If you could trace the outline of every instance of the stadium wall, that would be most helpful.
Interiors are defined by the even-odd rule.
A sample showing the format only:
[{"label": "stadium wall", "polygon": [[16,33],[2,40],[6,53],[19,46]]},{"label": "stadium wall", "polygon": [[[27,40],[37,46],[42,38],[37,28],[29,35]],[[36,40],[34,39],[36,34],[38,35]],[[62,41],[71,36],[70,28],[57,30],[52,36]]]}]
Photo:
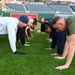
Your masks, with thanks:
[{"label": "stadium wall", "polygon": [[0,10],[0,16],[10,16],[10,13],[2,12]]},{"label": "stadium wall", "polygon": [[38,20],[40,17],[43,17],[47,19],[52,19],[53,18],[55,14],[48,14],[50,13],[46,14],[48,13],[42,14],[44,13],[40,14],[39,12],[38,16]]},{"label": "stadium wall", "polygon": [[8,13],[4,12],[5,13],[0,12],[1,17],[2,16],[6,16],[17,17],[17,19],[20,15],[24,14],[28,16],[32,16],[31,17],[39,19],[41,17],[45,17],[43,18],[49,19],[53,18],[55,14],[51,14],[47,13],[49,14],[46,13],[42,14],[44,13],[39,13],[38,15],[37,13],[35,14],[36,13],[32,14],[28,13],[30,14],[26,13],[12,13],[6,12]]},{"label": "stadium wall", "polygon": [[[10,16],[13,17],[17,17],[17,18],[23,14],[21,13],[10,13]],[[38,20],[38,14],[29,14],[23,13],[24,15],[31,16],[33,18],[37,18]]]},{"label": "stadium wall", "polygon": [[[55,14],[42,14],[44,13],[40,14],[41,13],[37,14],[26,14],[24,15],[30,16],[34,18],[40,19],[38,18],[42,17],[50,19],[53,18]],[[10,13],[10,16],[14,17],[18,17],[17,18],[21,15],[23,14],[15,13]]]},{"label": "stadium wall", "polygon": [[11,17],[9,16],[13,17],[17,17],[17,19],[20,15],[24,14],[28,16],[32,16],[31,17],[39,19],[40,17],[44,17],[46,19],[51,19],[55,16],[60,16],[64,18],[68,17],[69,16],[74,15],[72,14],[57,14],[47,13],[49,14],[45,13],[39,13],[37,14],[38,13],[34,14],[36,13],[32,14],[28,13],[30,14],[26,13],[12,13],[6,12],[2,13],[0,10],[0,15],[3,16],[7,16]]},{"label": "stadium wall", "polygon": [[72,14],[56,14],[53,16],[60,16],[64,18],[69,18],[67,17],[74,15]]}]

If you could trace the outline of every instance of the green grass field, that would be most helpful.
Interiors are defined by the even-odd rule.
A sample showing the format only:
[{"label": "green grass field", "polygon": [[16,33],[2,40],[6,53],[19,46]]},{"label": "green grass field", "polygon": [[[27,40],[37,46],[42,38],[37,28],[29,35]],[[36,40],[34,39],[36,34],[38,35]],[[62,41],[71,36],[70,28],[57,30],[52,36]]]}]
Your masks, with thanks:
[{"label": "green grass field", "polygon": [[0,35],[0,75],[75,75],[75,69],[74,71],[75,61],[75,56],[74,58],[69,69],[61,70],[56,70],[55,67],[57,66],[65,63],[65,60],[57,60],[53,58],[54,57],[50,55],[51,53],[56,52],[56,50],[50,51],[44,49],[50,46],[50,43],[46,40],[48,36],[47,34],[38,33],[35,31],[33,31],[33,33],[35,37],[34,36],[31,40],[27,40],[27,39],[25,40],[29,42],[31,46],[29,47],[25,47],[19,42],[18,41],[17,46],[21,47],[18,49],[17,50],[17,51],[21,51],[27,53],[24,55],[14,55],[12,52],[11,48],[10,48],[8,39],[7,35]]}]

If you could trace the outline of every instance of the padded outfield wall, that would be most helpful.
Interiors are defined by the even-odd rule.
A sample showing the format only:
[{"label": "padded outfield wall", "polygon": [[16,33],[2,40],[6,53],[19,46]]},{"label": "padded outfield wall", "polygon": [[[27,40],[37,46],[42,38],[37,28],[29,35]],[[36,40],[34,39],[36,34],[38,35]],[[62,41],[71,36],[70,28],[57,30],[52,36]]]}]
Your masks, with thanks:
[{"label": "padded outfield wall", "polygon": [[68,17],[72,15],[74,14],[55,14],[49,13],[51,14],[47,13],[49,14],[45,13],[40,13],[36,14],[35,13],[33,14],[32,14],[28,13],[30,14],[26,13],[28,14],[24,13],[9,13],[3,12],[5,13],[0,12],[0,16],[8,16],[17,17],[17,18],[23,14],[28,16],[32,16],[31,17],[39,19],[40,17],[44,17],[46,19],[51,19],[55,16],[60,16],[64,18]]},{"label": "padded outfield wall", "polygon": [[0,15],[3,16],[8,16],[17,17],[17,19],[20,15],[25,14],[23,15],[31,16],[31,17],[39,19],[41,17],[45,17],[43,18],[49,19],[53,18],[55,14],[51,14],[47,13],[49,14],[45,13],[46,14],[41,13],[37,14],[37,13],[32,14],[28,13],[13,13],[3,12],[5,13],[0,12]]},{"label": "padded outfield wall", "polygon": [[72,14],[56,14],[53,16],[59,16],[65,18],[69,18],[67,17],[74,15]]},{"label": "padded outfield wall", "polygon": [[39,12],[38,16],[38,20],[40,17],[43,17],[47,19],[52,19],[53,18],[55,14],[48,14],[50,13],[46,14],[48,13],[44,14],[42,13],[40,14]]},{"label": "padded outfield wall", "polygon": [[10,16],[13,17],[17,17],[17,18],[23,14],[24,16],[25,15],[26,15],[33,18],[37,18],[38,20],[38,14],[30,14],[22,13],[22,14],[20,13],[10,13]]},{"label": "padded outfield wall", "polygon": [[[33,18],[36,18],[39,19],[40,17],[43,17],[49,19],[53,18],[55,14],[40,14],[40,13],[39,14],[25,14],[25,15],[33,17]],[[12,16],[12,17],[17,17],[18,18],[20,15],[23,15],[18,13],[10,13],[10,16]],[[24,13],[23,13],[24,14]]]},{"label": "padded outfield wall", "polygon": [[10,16],[10,13],[8,13],[4,12],[4,13],[0,11],[0,16]]}]

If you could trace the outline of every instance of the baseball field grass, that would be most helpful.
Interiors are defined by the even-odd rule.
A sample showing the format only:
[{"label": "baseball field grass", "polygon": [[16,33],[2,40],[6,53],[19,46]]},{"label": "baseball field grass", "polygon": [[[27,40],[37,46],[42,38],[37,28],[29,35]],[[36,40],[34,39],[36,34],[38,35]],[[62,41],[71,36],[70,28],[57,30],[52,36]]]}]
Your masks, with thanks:
[{"label": "baseball field grass", "polygon": [[27,53],[24,55],[15,55],[13,54],[9,44],[8,37],[7,35],[0,35],[0,75],[75,75],[75,69],[74,71],[75,67],[74,69],[75,65],[75,57],[74,57],[70,67],[69,69],[61,70],[56,70],[55,67],[61,65],[63,65],[65,63],[65,59],[63,60],[57,60],[53,58],[55,57],[49,54],[56,52],[56,48],[51,51],[46,50],[45,48],[51,47],[50,46],[50,42],[48,42],[47,37],[48,39],[48,34],[38,33],[35,30],[32,32],[34,36],[31,40],[27,39],[26,38],[27,43],[28,41],[30,45],[29,47],[24,46],[19,42],[17,42],[17,46],[20,48],[16,50],[19,51]]}]

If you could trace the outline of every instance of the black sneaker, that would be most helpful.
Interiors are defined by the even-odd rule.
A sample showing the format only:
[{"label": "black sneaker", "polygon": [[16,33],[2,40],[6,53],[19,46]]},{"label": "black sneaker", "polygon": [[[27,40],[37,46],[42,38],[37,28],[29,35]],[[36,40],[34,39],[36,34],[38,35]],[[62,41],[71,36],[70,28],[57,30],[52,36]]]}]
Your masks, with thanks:
[{"label": "black sneaker", "polygon": [[16,52],[13,53],[15,54],[24,55],[26,53],[16,51]]}]

